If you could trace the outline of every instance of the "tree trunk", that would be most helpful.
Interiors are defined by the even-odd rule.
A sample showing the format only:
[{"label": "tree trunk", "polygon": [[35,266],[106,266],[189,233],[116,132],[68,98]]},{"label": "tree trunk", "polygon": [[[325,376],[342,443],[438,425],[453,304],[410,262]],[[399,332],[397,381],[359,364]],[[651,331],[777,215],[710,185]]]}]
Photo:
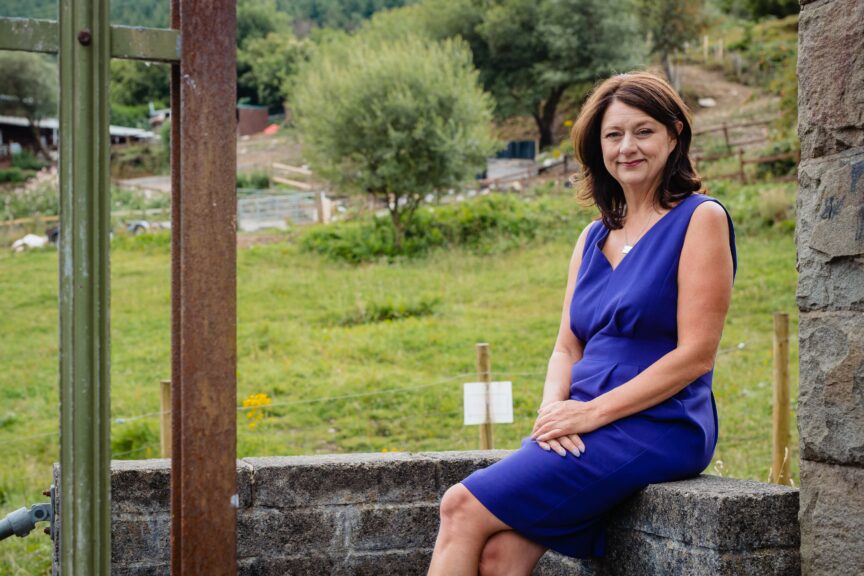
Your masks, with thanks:
[{"label": "tree trunk", "polygon": [[402,250],[402,246],[404,237],[404,225],[401,213],[399,207],[399,195],[388,195],[387,201],[393,226],[393,234],[394,250],[395,254],[400,254]]},{"label": "tree trunk", "polygon": [[553,133],[552,133],[557,107],[565,90],[565,86],[559,86],[552,91],[542,105],[539,114],[533,115],[540,134],[539,151],[553,144]]},{"label": "tree trunk", "polygon": [[49,162],[53,161],[52,160],[50,153],[43,143],[42,143],[40,131],[34,119],[29,117],[28,116],[28,121],[30,125],[31,130],[35,138],[37,148],[39,153],[41,153],[45,159]]}]

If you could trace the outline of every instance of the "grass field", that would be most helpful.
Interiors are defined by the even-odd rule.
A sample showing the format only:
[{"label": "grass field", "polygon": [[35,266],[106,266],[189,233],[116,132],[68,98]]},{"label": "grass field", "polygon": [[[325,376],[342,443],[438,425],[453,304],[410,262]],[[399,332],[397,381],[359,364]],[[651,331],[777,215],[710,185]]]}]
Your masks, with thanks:
[{"label": "grass field", "polygon": [[[543,242],[482,254],[460,250],[439,251],[422,260],[350,266],[303,253],[289,240],[240,250],[238,258],[238,402],[262,392],[273,401],[255,426],[256,412],[238,408],[238,452],[240,456],[382,451],[456,450],[477,448],[477,428],[462,426],[462,383],[473,380],[475,342],[491,343],[494,378],[513,381],[515,423],[495,426],[496,447],[514,448],[530,429],[541,394],[544,370],[557,328],[567,266],[573,243],[591,215],[562,197],[561,206],[572,215],[565,229]],[[709,473],[767,481],[771,456],[772,312],[788,311],[791,318],[791,366],[793,410],[798,388],[795,244],[789,223],[767,226],[778,204],[794,205],[795,184],[783,187],[717,185],[713,193],[729,207],[737,224],[739,267],[731,308],[716,364],[714,388],[720,416],[721,437]],[[50,485],[51,464],[58,459],[57,254],[52,250],[22,254],[0,253],[0,448],[6,461],[0,472],[0,515],[45,499],[39,493]],[[167,236],[117,240],[112,248],[112,443],[116,458],[158,457],[158,384],[170,374],[169,261]],[[34,533],[28,538],[0,543],[0,574],[48,573],[51,547],[46,536]],[[400,310],[412,318],[377,322],[369,311]],[[792,474],[798,483],[797,431],[793,430]]]}]

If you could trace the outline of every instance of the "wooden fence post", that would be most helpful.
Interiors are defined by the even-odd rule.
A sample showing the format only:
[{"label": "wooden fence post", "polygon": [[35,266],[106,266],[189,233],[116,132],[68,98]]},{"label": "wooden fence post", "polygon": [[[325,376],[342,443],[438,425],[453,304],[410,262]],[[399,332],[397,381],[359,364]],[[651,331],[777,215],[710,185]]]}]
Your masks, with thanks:
[{"label": "wooden fence post", "polygon": [[774,367],[773,422],[773,454],[771,472],[771,482],[786,485],[790,484],[789,462],[790,464],[789,443],[790,400],[788,367],[789,357],[789,314],[777,312],[774,316],[774,338],[773,345]]},{"label": "wooden fence post", "polygon": [[484,393],[486,414],[485,423],[481,424],[479,429],[480,441],[480,447],[483,451],[492,449],[494,444],[491,417],[491,361],[489,343],[479,343],[476,345],[477,361],[477,369],[479,381],[484,383]]},{"label": "wooden fence post", "polygon": [[171,408],[172,404],[171,389],[171,380],[162,380],[160,383],[160,450],[162,458],[171,458],[172,437],[171,418]]},{"label": "wooden fence post", "polygon": [[743,148],[739,148],[738,154],[739,160],[739,178],[742,184],[746,184],[747,180],[745,170],[744,152]]}]

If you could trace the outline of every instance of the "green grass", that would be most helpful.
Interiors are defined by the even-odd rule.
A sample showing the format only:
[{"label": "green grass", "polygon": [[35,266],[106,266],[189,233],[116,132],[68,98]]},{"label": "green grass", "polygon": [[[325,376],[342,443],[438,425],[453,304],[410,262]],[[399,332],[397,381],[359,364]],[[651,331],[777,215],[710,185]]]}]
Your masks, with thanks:
[{"label": "green grass", "polygon": [[[243,410],[238,411],[238,456],[398,450],[403,451],[476,449],[478,429],[462,427],[462,383],[473,379],[476,342],[490,342],[495,378],[513,380],[515,424],[495,426],[496,447],[515,448],[530,428],[540,398],[545,367],[557,330],[568,259],[574,242],[590,215],[573,204],[568,227],[543,241],[488,254],[458,250],[434,251],[428,258],[352,266],[302,252],[289,241],[241,250],[238,259],[238,407],[251,394],[266,393],[274,401],[262,423],[250,430]],[[769,226],[760,214],[761,196],[769,187],[722,185],[714,192],[732,211],[738,231],[739,273],[715,371],[715,390],[721,422],[720,442],[708,472],[766,481],[771,455],[772,312],[779,310],[790,312],[792,399],[798,399],[795,246],[789,226]],[[13,255],[0,253],[0,317],[4,318],[0,339],[0,444],[6,462],[0,471],[0,515],[45,499],[39,493],[50,484],[51,464],[58,459],[57,254],[53,250]],[[158,411],[159,381],[170,376],[169,255],[165,236],[115,239],[112,255],[112,431],[115,456],[133,458],[158,456],[158,419],[149,415]],[[0,574],[47,574],[51,555],[48,537],[36,532],[25,540],[13,539],[0,543]],[[793,476],[798,483],[797,431],[793,428]],[[794,186],[785,186],[786,197],[794,199]]]}]

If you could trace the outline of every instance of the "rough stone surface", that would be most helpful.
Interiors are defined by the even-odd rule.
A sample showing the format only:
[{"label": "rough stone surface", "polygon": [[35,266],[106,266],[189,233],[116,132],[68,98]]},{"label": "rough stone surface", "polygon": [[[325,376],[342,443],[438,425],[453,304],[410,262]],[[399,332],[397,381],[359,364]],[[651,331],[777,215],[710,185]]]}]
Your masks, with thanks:
[{"label": "rough stone surface", "polygon": [[802,311],[821,310],[853,310],[864,311],[864,149],[855,149],[818,160],[804,161],[799,168],[799,190],[797,212],[796,240],[798,251],[798,306]]},{"label": "rough stone surface", "polygon": [[864,314],[852,312],[831,313],[801,313],[799,328],[800,350],[800,386],[798,406],[798,422],[802,459],[847,464],[864,465]]},{"label": "rough stone surface", "polygon": [[745,552],[737,551],[724,551],[685,544],[679,541],[642,533],[638,538],[629,537],[627,533],[611,531],[605,562],[603,576],[639,575],[644,576],[665,576],[675,574],[697,575],[722,574],[741,576],[788,576],[800,573],[800,559],[797,547],[776,549],[764,548]]},{"label": "rough stone surface", "polygon": [[801,459],[801,475],[802,487],[800,512],[802,572],[811,576],[864,574],[864,493],[864,468],[853,466],[832,465]]},{"label": "rough stone surface", "polygon": [[313,504],[330,505],[340,505],[373,501],[380,502],[394,502],[421,501],[433,498],[437,495],[435,462],[424,458],[419,459],[404,453],[359,455],[354,454],[310,457],[251,458],[244,460],[254,468],[255,505],[284,508],[308,506]]},{"label": "rough stone surface", "polygon": [[392,504],[365,506],[354,510],[346,524],[346,541],[352,549],[364,551],[385,550],[403,548],[421,548],[434,543],[439,525],[439,516],[437,502],[419,504],[399,505]]},{"label": "rough stone surface", "polygon": [[798,66],[799,88],[799,135],[801,143],[802,158],[808,159],[831,154],[855,147],[864,146],[864,36],[861,32],[864,19],[864,3],[859,0],[834,0],[830,2],[813,3],[802,9],[799,22],[799,53]]},{"label": "rough stone surface", "polygon": [[313,552],[343,549],[345,545],[342,512],[328,507],[281,510],[255,507],[238,512],[238,526],[237,553],[239,558],[259,556],[262,550],[282,556],[289,556],[299,550]]},{"label": "rough stone surface", "polygon": [[[624,503],[615,512],[610,526],[614,529],[627,529],[657,536],[690,545],[724,551],[754,548],[799,547],[798,533],[787,528],[796,523],[798,510],[798,490],[784,486],[704,475],[698,478],[649,486],[638,495]],[[681,506],[680,502],[687,502],[687,506]]]},{"label": "rough stone surface", "polygon": [[[238,482],[241,495],[238,513],[238,568],[241,575],[327,574],[368,576],[425,574],[437,532],[440,495],[449,486],[507,453],[494,452],[364,455],[244,460],[238,463]],[[581,561],[547,552],[535,571],[535,576],[608,576],[628,574],[659,574],[680,568],[693,575],[781,574],[798,573],[797,490],[783,487],[711,477],[702,477],[691,480],[648,487],[614,512],[609,542],[610,560]],[[113,474],[113,573],[141,576],[168,573],[170,520],[169,483],[170,468],[167,461],[115,462]],[[352,482],[356,482],[361,496],[351,494]]]}]

